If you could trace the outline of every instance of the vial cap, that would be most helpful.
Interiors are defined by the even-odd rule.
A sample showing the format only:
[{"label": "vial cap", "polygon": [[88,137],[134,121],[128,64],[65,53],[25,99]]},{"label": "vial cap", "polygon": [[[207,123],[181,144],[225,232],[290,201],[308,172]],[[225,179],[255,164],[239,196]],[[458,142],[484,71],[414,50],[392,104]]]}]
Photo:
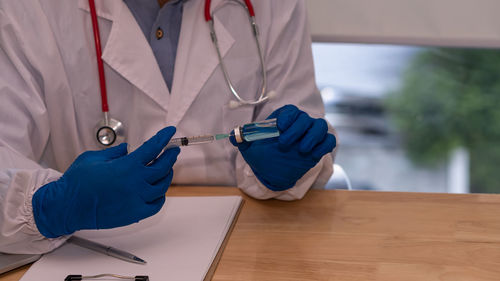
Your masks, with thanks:
[{"label": "vial cap", "polygon": [[242,143],[243,141],[241,134],[241,132],[240,127],[236,127],[234,130],[234,134],[236,142],[238,143]]}]

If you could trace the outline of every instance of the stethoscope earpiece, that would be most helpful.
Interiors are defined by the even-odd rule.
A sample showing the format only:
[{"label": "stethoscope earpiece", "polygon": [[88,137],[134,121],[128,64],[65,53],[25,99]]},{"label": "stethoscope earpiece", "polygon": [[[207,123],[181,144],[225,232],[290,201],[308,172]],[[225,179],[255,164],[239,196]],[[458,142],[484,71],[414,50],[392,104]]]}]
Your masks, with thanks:
[{"label": "stethoscope earpiece", "polygon": [[267,93],[267,95],[268,99],[272,99],[276,97],[277,96],[277,92],[274,90],[273,90]]},{"label": "stethoscope earpiece", "polygon": [[231,109],[235,109],[241,106],[242,105],[239,101],[233,100],[231,100],[228,105],[229,108]]}]

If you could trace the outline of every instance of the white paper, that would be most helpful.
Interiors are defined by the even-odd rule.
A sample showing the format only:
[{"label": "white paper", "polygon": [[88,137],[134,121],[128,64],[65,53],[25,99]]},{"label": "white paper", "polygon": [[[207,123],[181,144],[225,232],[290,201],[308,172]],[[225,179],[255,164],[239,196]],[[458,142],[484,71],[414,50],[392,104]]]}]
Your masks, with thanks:
[{"label": "white paper", "polygon": [[[228,231],[241,203],[242,198],[238,196],[223,196],[219,197],[167,197],[167,201],[161,211],[154,216],[135,224],[129,226],[107,230],[80,231],[74,234],[84,238],[130,252],[147,261],[145,265],[135,264],[121,260],[68,243],[50,253],[45,255],[29,269],[20,281],[63,281],[66,276],[71,274],[86,275],[93,275],[108,273],[131,276],[142,275],[148,275],[151,281],[160,281],[203,280],[209,269]],[[117,280],[112,278],[99,280]]]}]

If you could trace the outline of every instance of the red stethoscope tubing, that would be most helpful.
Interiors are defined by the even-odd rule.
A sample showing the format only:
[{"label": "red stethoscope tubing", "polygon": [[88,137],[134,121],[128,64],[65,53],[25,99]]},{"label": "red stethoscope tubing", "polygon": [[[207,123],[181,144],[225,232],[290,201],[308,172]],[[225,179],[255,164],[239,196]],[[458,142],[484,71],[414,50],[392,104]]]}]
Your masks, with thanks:
[{"label": "red stethoscope tubing", "polygon": [[[212,17],[210,13],[211,1],[212,0],[205,0],[205,7],[204,12],[205,16],[205,20],[208,22],[212,20]],[[245,3],[247,7],[249,13],[251,17],[254,17],[255,15],[253,6],[250,0],[244,0]]]},{"label": "red stethoscope tubing", "polygon": [[101,97],[102,112],[105,113],[109,111],[106,86],[104,69],[102,57],[101,44],[99,28],[97,20],[97,15],[94,0],[88,0],[89,4],[90,11],[92,23],[94,38],[96,53],[99,76],[100,85]]}]

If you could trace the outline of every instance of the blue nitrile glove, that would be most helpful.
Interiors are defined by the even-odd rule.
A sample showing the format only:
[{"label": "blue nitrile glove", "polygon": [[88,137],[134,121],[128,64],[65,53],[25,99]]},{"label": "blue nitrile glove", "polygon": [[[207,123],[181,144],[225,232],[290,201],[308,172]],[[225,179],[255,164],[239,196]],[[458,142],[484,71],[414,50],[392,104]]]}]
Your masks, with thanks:
[{"label": "blue nitrile glove", "polygon": [[82,229],[103,229],[124,226],[141,220],[157,213],[163,205],[165,200],[165,194],[171,182],[173,175],[172,167],[180,151],[179,148],[168,149],[157,158],[164,147],[175,133],[175,127],[168,127],[161,130],[154,136],[133,152],[127,155],[127,144],[123,144],[100,151],[88,151],[81,154],[58,180],[48,183],[35,192],[32,201],[34,218],[39,231],[46,237],[51,238],[69,234]]},{"label": "blue nitrile glove", "polygon": [[280,132],[280,137],[237,144],[233,136],[230,141],[237,146],[243,157],[249,165],[260,182],[273,191],[280,191],[292,188],[302,176],[319,162],[323,155],[332,152],[336,145],[336,139],[334,135],[328,133],[328,127],[325,120],[312,118],[306,113],[300,110],[295,105],[286,105],[273,112],[267,119],[277,118],[277,125]]}]

